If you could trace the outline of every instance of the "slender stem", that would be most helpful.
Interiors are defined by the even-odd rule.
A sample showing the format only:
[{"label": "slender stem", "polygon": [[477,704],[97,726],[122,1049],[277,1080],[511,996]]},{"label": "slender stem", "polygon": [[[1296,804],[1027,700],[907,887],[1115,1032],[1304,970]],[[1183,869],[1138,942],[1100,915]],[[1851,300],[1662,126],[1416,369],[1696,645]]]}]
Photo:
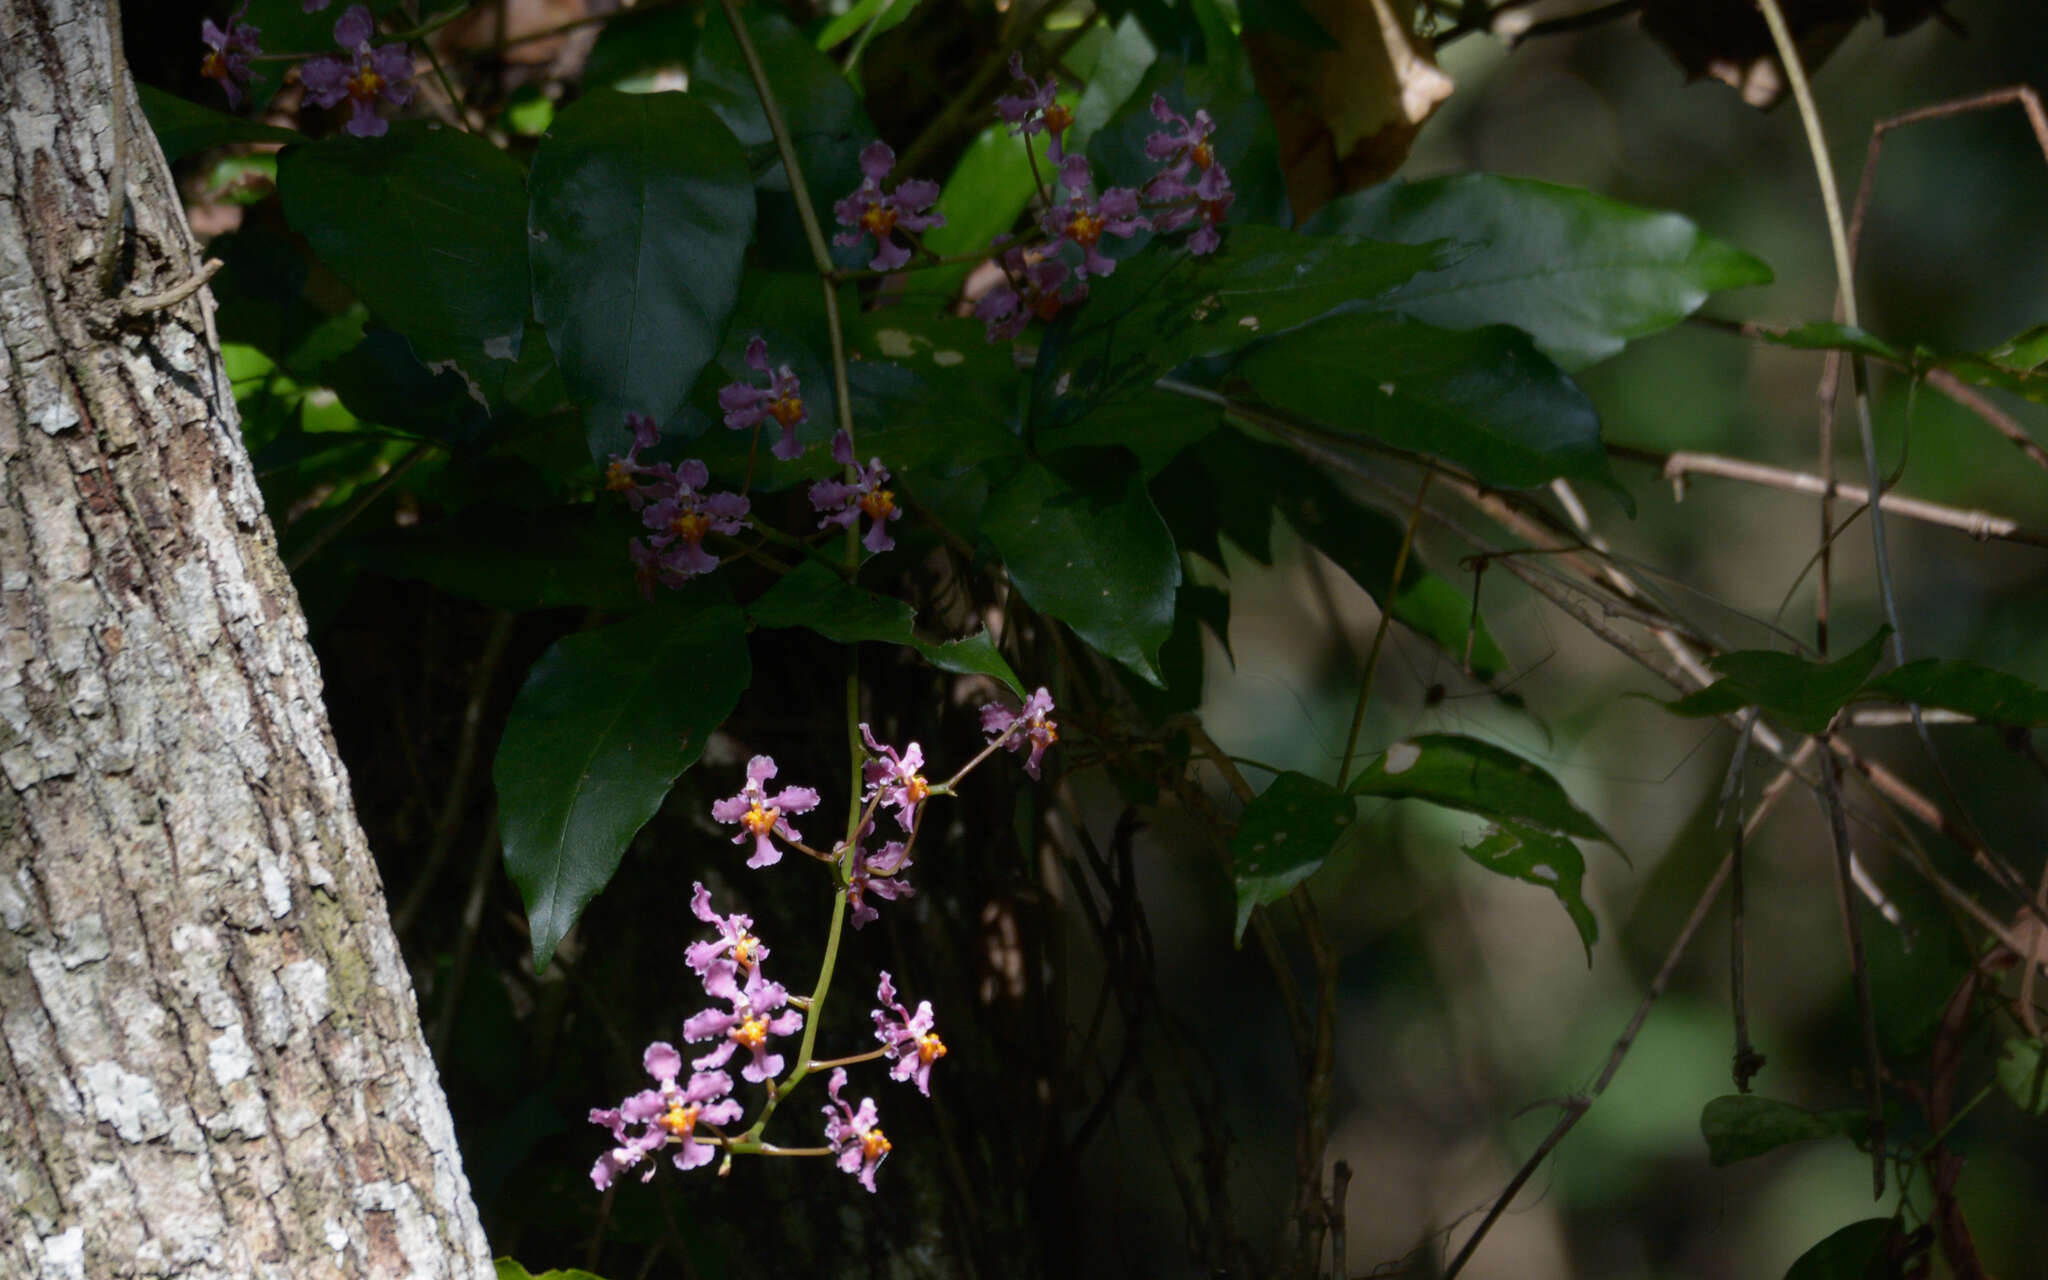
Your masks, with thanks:
[{"label": "slender stem", "polygon": [[751,35],[733,0],[719,0],[748,68],[783,165],[807,243],[820,279],[830,340],[835,392],[840,428],[852,439],[854,426],[846,357],[832,258],[814,208],[790,132]]},{"label": "slender stem", "polygon": [[839,1058],[814,1061],[809,1064],[809,1071],[814,1072],[830,1068],[841,1067],[878,1059],[887,1055],[887,1047],[879,1047],[871,1051]]},{"label": "slender stem", "polygon": [[1856,912],[1850,872],[1851,849],[1841,785],[1840,762],[1832,752],[1822,752],[1823,796],[1829,819],[1837,873],[1838,902],[1842,915],[1862,1030],[1866,1072],[1866,1105],[1868,1113],[1868,1139],[1872,1156],[1873,1199],[1882,1198],[1885,1185],[1883,1091],[1883,1065],[1878,1043],[1869,974]]},{"label": "slender stem", "polygon": [[1390,628],[1395,602],[1403,579],[1433,473],[1424,471],[1397,553],[1387,594],[1382,603],[1378,625],[1368,654],[1337,780],[1340,792],[1347,786],[1384,642]]},{"label": "slender stem", "polygon": [[[1820,187],[1836,269],[1841,313],[1846,325],[1861,326],[1855,296],[1852,258],[1842,206],[1824,132],[1803,64],[1778,0],[1757,0],[1795,97]],[[1871,523],[1876,572],[1886,619],[1891,624],[1894,661],[1903,664],[1906,660],[1904,633],[1893,586],[1881,504],[1872,514]],[[1859,431],[1870,493],[1882,493],[1882,476],[1877,459],[1866,362],[1860,352],[1850,353]]]}]

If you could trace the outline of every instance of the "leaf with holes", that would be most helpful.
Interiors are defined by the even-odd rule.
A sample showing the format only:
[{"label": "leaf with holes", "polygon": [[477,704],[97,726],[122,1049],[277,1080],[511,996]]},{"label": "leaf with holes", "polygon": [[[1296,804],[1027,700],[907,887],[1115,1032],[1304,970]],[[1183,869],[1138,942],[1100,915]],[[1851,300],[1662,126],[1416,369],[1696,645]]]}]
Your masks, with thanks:
[{"label": "leaf with holes", "polygon": [[1565,790],[1545,770],[1498,746],[1462,735],[1433,734],[1396,743],[1374,759],[1350,783],[1351,794],[1420,799],[1497,820],[1535,826],[1559,833],[1615,844],[1597,822],[1573,804]]},{"label": "leaf with holes", "polygon": [[1591,948],[1598,937],[1598,924],[1583,896],[1584,860],[1571,838],[1512,822],[1503,822],[1463,850],[1473,861],[1495,873],[1549,889],[1565,908],[1579,934],[1590,967],[1592,960]]},{"label": "leaf with holes", "polygon": [[1297,772],[1282,773],[1246,807],[1231,845],[1236,902],[1234,936],[1240,940],[1254,908],[1277,900],[1318,869],[1355,819],[1356,801],[1328,783]]},{"label": "leaf with holes", "polygon": [[545,970],[557,946],[594,896],[611,880],[633,835],[655,814],[677,777],[698,759],[711,732],[729,716],[752,676],[741,613],[705,592],[688,603],[676,602],[620,624],[565,637],[536,662],[512,707],[494,767],[506,867],[527,907],[535,970]]}]

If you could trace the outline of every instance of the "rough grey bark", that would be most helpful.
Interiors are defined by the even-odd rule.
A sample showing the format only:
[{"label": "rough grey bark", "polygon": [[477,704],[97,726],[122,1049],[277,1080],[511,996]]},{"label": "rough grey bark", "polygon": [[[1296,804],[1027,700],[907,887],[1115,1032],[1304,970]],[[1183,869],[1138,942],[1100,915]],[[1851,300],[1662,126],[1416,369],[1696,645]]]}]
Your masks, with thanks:
[{"label": "rough grey bark", "polygon": [[[104,0],[0,0],[0,692],[0,1275],[48,1280],[118,1277],[487,1277],[493,1272],[408,980],[322,705],[319,673],[244,450],[203,293],[137,315],[135,301],[186,280],[199,259],[163,161],[110,44]],[[125,189],[129,216],[112,299],[101,294],[96,256],[112,188]],[[109,128],[116,103],[127,120],[119,149]]]}]

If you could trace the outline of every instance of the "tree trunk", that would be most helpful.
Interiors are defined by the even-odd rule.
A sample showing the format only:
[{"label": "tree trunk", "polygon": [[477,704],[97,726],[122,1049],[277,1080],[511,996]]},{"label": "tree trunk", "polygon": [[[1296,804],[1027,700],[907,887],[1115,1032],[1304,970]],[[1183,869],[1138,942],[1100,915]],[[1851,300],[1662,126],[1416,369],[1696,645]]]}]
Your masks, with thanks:
[{"label": "tree trunk", "polygon": [[[381,892],[322,707],[319,672],[243,446],[204,291],[163,307],[135,305],[188,279],[199,260],[166,167],[111,44],[105,0],[0,0],[0,590],[0,1201],[0,1275],[40,1279],[121,1277],[490,1277],[492,1266]],[[103,273],[97,261],[111,191],[126,193],[126,230]]]}]

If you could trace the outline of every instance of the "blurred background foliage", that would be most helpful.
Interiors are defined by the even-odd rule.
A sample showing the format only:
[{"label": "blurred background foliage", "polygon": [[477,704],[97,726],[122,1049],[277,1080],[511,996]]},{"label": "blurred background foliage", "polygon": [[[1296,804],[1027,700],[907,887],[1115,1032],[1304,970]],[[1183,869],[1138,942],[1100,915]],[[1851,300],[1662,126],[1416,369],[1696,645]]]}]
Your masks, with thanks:
[{"label": "blurred background foliage", "polygon": [[[266,158],[203,153],[180,164],[195,222],[229,266],[215,287],[249,442],[315,633],[335,727],[415,978],[492,1243],[532,1267],[585,1266],[606,1275],[1183,1275],[1192,1263],[1248,1272],[1288,1211],[1300,1086],[1271,974],[1232,938],[1232,905],[1206,812],[1091,772],[1033,794],[1015,778],[976,777],[959,828],[989,843],[920,861],[921,897],[858,940],[869,959],[936,1003],[952,1050],[928,1108],[897,1106],[884,1194],[870,1199],[804,1161],[745,1161],[729,1179],[663,1177],[598,1196],[586,1176],[601,1136],[582,1117],[635,1085],[640,1048],[696,1006],[679,959],[692,878],[725,890],[730,849],[704,816],[753,750],[774,753],[788,778],[839,776],[838,736],[811,721],[838,698],[830,646],[806,632],[755,633],[756,682],[733,721],[641,835],[552,968],[534,973],[520,900],[499,866],[487,763],[526,666],[632,582],[561,584],[558,608],[527,608],[555,547],[624,542],[629,520],[535,531],[518,514],[589,466],[557,385],[522,387],[505,448],[458,465],[412,441],[478,430],[461,385],[359,341],[367,317],[278,218]],[[1589,970],[1570,921],[1537,889],[1477,873],[1457,851],[1480,821],[1414,805],[1368,804],[1357,835],[1313,882],[1342,979],[1330,1154],[1349,1163],[1348,1264],[1428,1274],[1552,1124],[1557,1100],[1591,1083],[1728,843],[1715,811],[1735,735],[1716,721],[1675,720],[1650,701],[1667,691],[1498,570],[1476,580],[1517,706],[1487,694],[1439,651],[1396,628],[1362,738],[1373,750],[1426,731],[1504,742],[1550,770],[1628,854],[1588,846],[1586,896],[1604,927]],[[1776,282],[1714,299],[1708,313],[1581,372],[1610,443],[1815,469],[1817,354],[1759,345],[1731,327],[1828,319],[1835,280],[1811,166],[1790,102],[1759,111],[1721,83],[1693,82],[1630,15],[1516,42],[1471,30],[1437,48],[1451,91],[1398,168],[1409,179],[1476,169],[1548,179],[1682,214],[1772,264]],[[1710,1166],[1699,1117],[1731,1084],[1726,907],[1716,909],[1611,1087],[1501,1220],[1467,1276],[1775,1277],[1831,1232],[1872,1215],[1869,1160],[1845,1139],[1815,1140],[1721,1169]],[[1896,343],[1976,350],[2040,322],[2048,291],[2048,163],[2011,107],[1908,128],[1888,141],[1857,268],[1866,328]],[[1231,754],[1324,776],[1342,752],[1360,664],[1378,615],[1363,591],[1280,524],[1269,569],[1229,550],[1229,646],[1206,634],[1199,716]],[[1857,1106],[1862,1056],[1822,808],[1797,791],[1765,823],[1747,862],[1748,1001],[1765,1094],[1815,1107]],[[1653,468],[1620,461],[1638,515],[1597,508],[1599,531],[1742,646],[1768,645],[1767,619],[1809,633],[1813,501],[1701,476],[1678,503]],[[473,99],[521,156],[578,86],[679,87],[712,33],[697,5],[631,15],[488,53],[502,30],[536,31],[605,10],[596,0],[513,0],[448,30]],[[1853,185],[1874,120],[2001,85],[2042,82],[2048,30],[2032,0],[1954,0],[1952,15],[1889,38],[1875,18],[1850,29],[1815,78],[1838,169]],[[2040,551],[1894,519],[1888,526],[1911,646],[2048,682],[2048,577]],[[1879,377],[1878,446],[1914,496],[2048,525],[2048,477],[1947,398]],[[1005,5],[929,0],[868,39],[854,72],[876,132],[902,146],[1000,50]],[[1911,1076],[1969,956],[1909,864],[1875,844],[1870,867],[1905,927],[1860,906],[1886,1052]],[[1989,1275],[2048,1276],[2048,1143],[1997,1095],[1960,1122],[1961,1199]],[[1935,728],[1949,768],[1988,842],[2035,875],[2048,816],[2040,775],[1988,729]],[[888,665],[869,673],[876,728],[955,762],[979,745],[971,705],[932,705],[927,672]],[[380,535],[459,509],[531,561],[514,579],[385,555]],[[126,5],[137,78],[199,102],[197,5]],[[765,877],[745,885],[789,975],[811,967],[825,904]],[[1835,635],[1860,641],[1880,620],[1862,526],[1837,549]],[[1862,746],[1930,795],[1940,791],[1906,728],[1864,732]],[[354,417],[328,387],[339,376],[382,398],[377,423]],[[920,158],[919,173],[948,174],[973,140],[969,127]],[[1083,75],[1114,36],[1101,22],[1066,44]],[[1170,31],[1189,21],[1171,0],[1125,7]],[[902,590],[938,610],[955,583],[912,579]],[[797,4],[788,19],[813,37],[840,14]],[[763,211],[765,251],[795,253],[795,236]],[[2044,413],[2014,398],[2000,402],[2040,439]],[[1425,534],[1421,549],[1446,570],[1464,551]],[[1837,432],[1844,476],[1861,477],[1852,432]],[[1296,6],[1240,2],[1247,27]],[[1967,886],[1984,884],[1944,845],[1935,854]],[[1972,1040],[1981,1079],[1997,1039]],[[356,504],[342,538],[321,534]]]}]

